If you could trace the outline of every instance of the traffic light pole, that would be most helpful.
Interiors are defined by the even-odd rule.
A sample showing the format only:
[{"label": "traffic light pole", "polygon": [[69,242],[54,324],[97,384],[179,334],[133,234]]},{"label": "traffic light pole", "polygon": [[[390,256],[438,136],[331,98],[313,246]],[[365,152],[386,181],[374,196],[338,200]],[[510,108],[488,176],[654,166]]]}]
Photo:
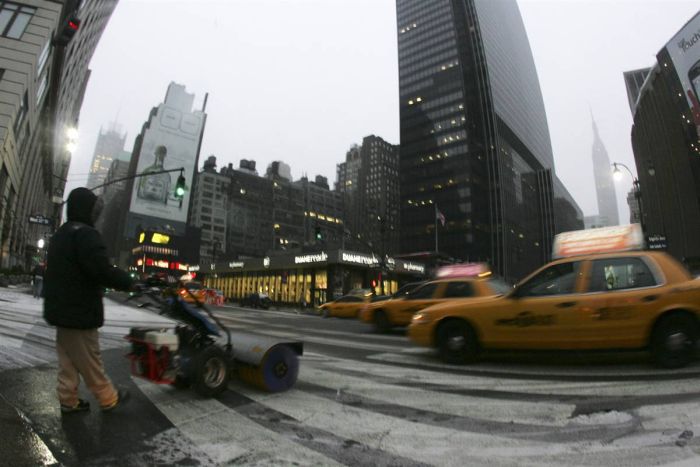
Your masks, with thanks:
[{"label": "traffic light pole", "polygon": [[148,175],[154,175],[159,174],[176,172],[180,172],[180,176],[183,176],[184,168],[181,168],[142,173],[129,176],[118,179],[113,180],[109,182],[90,188],[91,192],[92,191],[108,186],[112,184],[137,178]]}]

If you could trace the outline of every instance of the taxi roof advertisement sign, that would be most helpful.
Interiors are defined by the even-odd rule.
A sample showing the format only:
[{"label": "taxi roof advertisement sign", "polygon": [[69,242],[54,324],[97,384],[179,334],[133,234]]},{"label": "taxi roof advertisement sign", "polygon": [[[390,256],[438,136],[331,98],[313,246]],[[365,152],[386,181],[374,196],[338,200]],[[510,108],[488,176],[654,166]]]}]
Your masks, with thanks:
[{"label": "taxi roof advertisement sign", "polygon": [[698,13],[669,41],[666,48],[673,62],[674,67],[677,73],[694,120],[695,125],[700,129],[700,13]]},{"label": "taxi roof advertisement sign", "polygon": [[561,258],[600,253],[618,252],[643,249],[644,243],[643,234],[639,224],[631,224],[631,225],[608,227],[560,233],[555,238],[553,248],[553,258]]}]

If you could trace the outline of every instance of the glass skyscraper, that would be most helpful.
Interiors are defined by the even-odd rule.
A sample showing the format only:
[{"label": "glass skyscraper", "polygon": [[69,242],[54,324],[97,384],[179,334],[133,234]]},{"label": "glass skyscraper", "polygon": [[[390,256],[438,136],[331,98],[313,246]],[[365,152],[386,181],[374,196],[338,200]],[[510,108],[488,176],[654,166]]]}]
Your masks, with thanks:
[{"label": "glass skyscraper", "polygon": [[400,166],[401,170],[401,250],[407,253],[435,250],[435,211],[444,215],[446,224],[438,223],[439,250],[463,261],[488,261],[497,272],[512,280],[521,278],[549,258],[553,234],[583,227],[580,209],[556,177],[545,111],[536,71],[516,0],[397,0],[401,128]]}]

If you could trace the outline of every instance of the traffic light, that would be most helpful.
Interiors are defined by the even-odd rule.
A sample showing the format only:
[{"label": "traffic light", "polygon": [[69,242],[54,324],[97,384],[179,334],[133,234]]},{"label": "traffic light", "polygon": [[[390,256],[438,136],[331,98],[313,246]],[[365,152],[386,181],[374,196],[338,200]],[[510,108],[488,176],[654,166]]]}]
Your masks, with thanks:
[{"label": "traffic light", "polygon": [[63,23],[61,27],[57,32],[56,36],[54,40],[54,44],[56,45],[65,47],[75,35],[80,27],[81,21],[75,15],[71,15],[66,18]]},{"label": "traffic light", "polygon": [[184,196],[186,189],[186,180],[183,174],[181,173],[178,178],[177,181],[175,189],[175,197],[178,199],[182,199]]},{"label": "traffic light", "polygon": [[316,240],[321,241],[323,237],[322,235],[321,228],[317,226],[315,228],[315,236]]}]

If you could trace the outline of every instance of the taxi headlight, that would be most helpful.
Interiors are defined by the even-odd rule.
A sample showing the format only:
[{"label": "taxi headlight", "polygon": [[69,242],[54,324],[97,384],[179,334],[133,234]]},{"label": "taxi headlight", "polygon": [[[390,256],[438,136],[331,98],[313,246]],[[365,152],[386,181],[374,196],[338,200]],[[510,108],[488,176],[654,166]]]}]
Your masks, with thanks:
[{"label": "taxi headlight", "polygon": [[423,324],[427,323],[431,321],[430,315],[428,313],[422,312],[418,312],[413,315],[412,320],[412,324]]}]

